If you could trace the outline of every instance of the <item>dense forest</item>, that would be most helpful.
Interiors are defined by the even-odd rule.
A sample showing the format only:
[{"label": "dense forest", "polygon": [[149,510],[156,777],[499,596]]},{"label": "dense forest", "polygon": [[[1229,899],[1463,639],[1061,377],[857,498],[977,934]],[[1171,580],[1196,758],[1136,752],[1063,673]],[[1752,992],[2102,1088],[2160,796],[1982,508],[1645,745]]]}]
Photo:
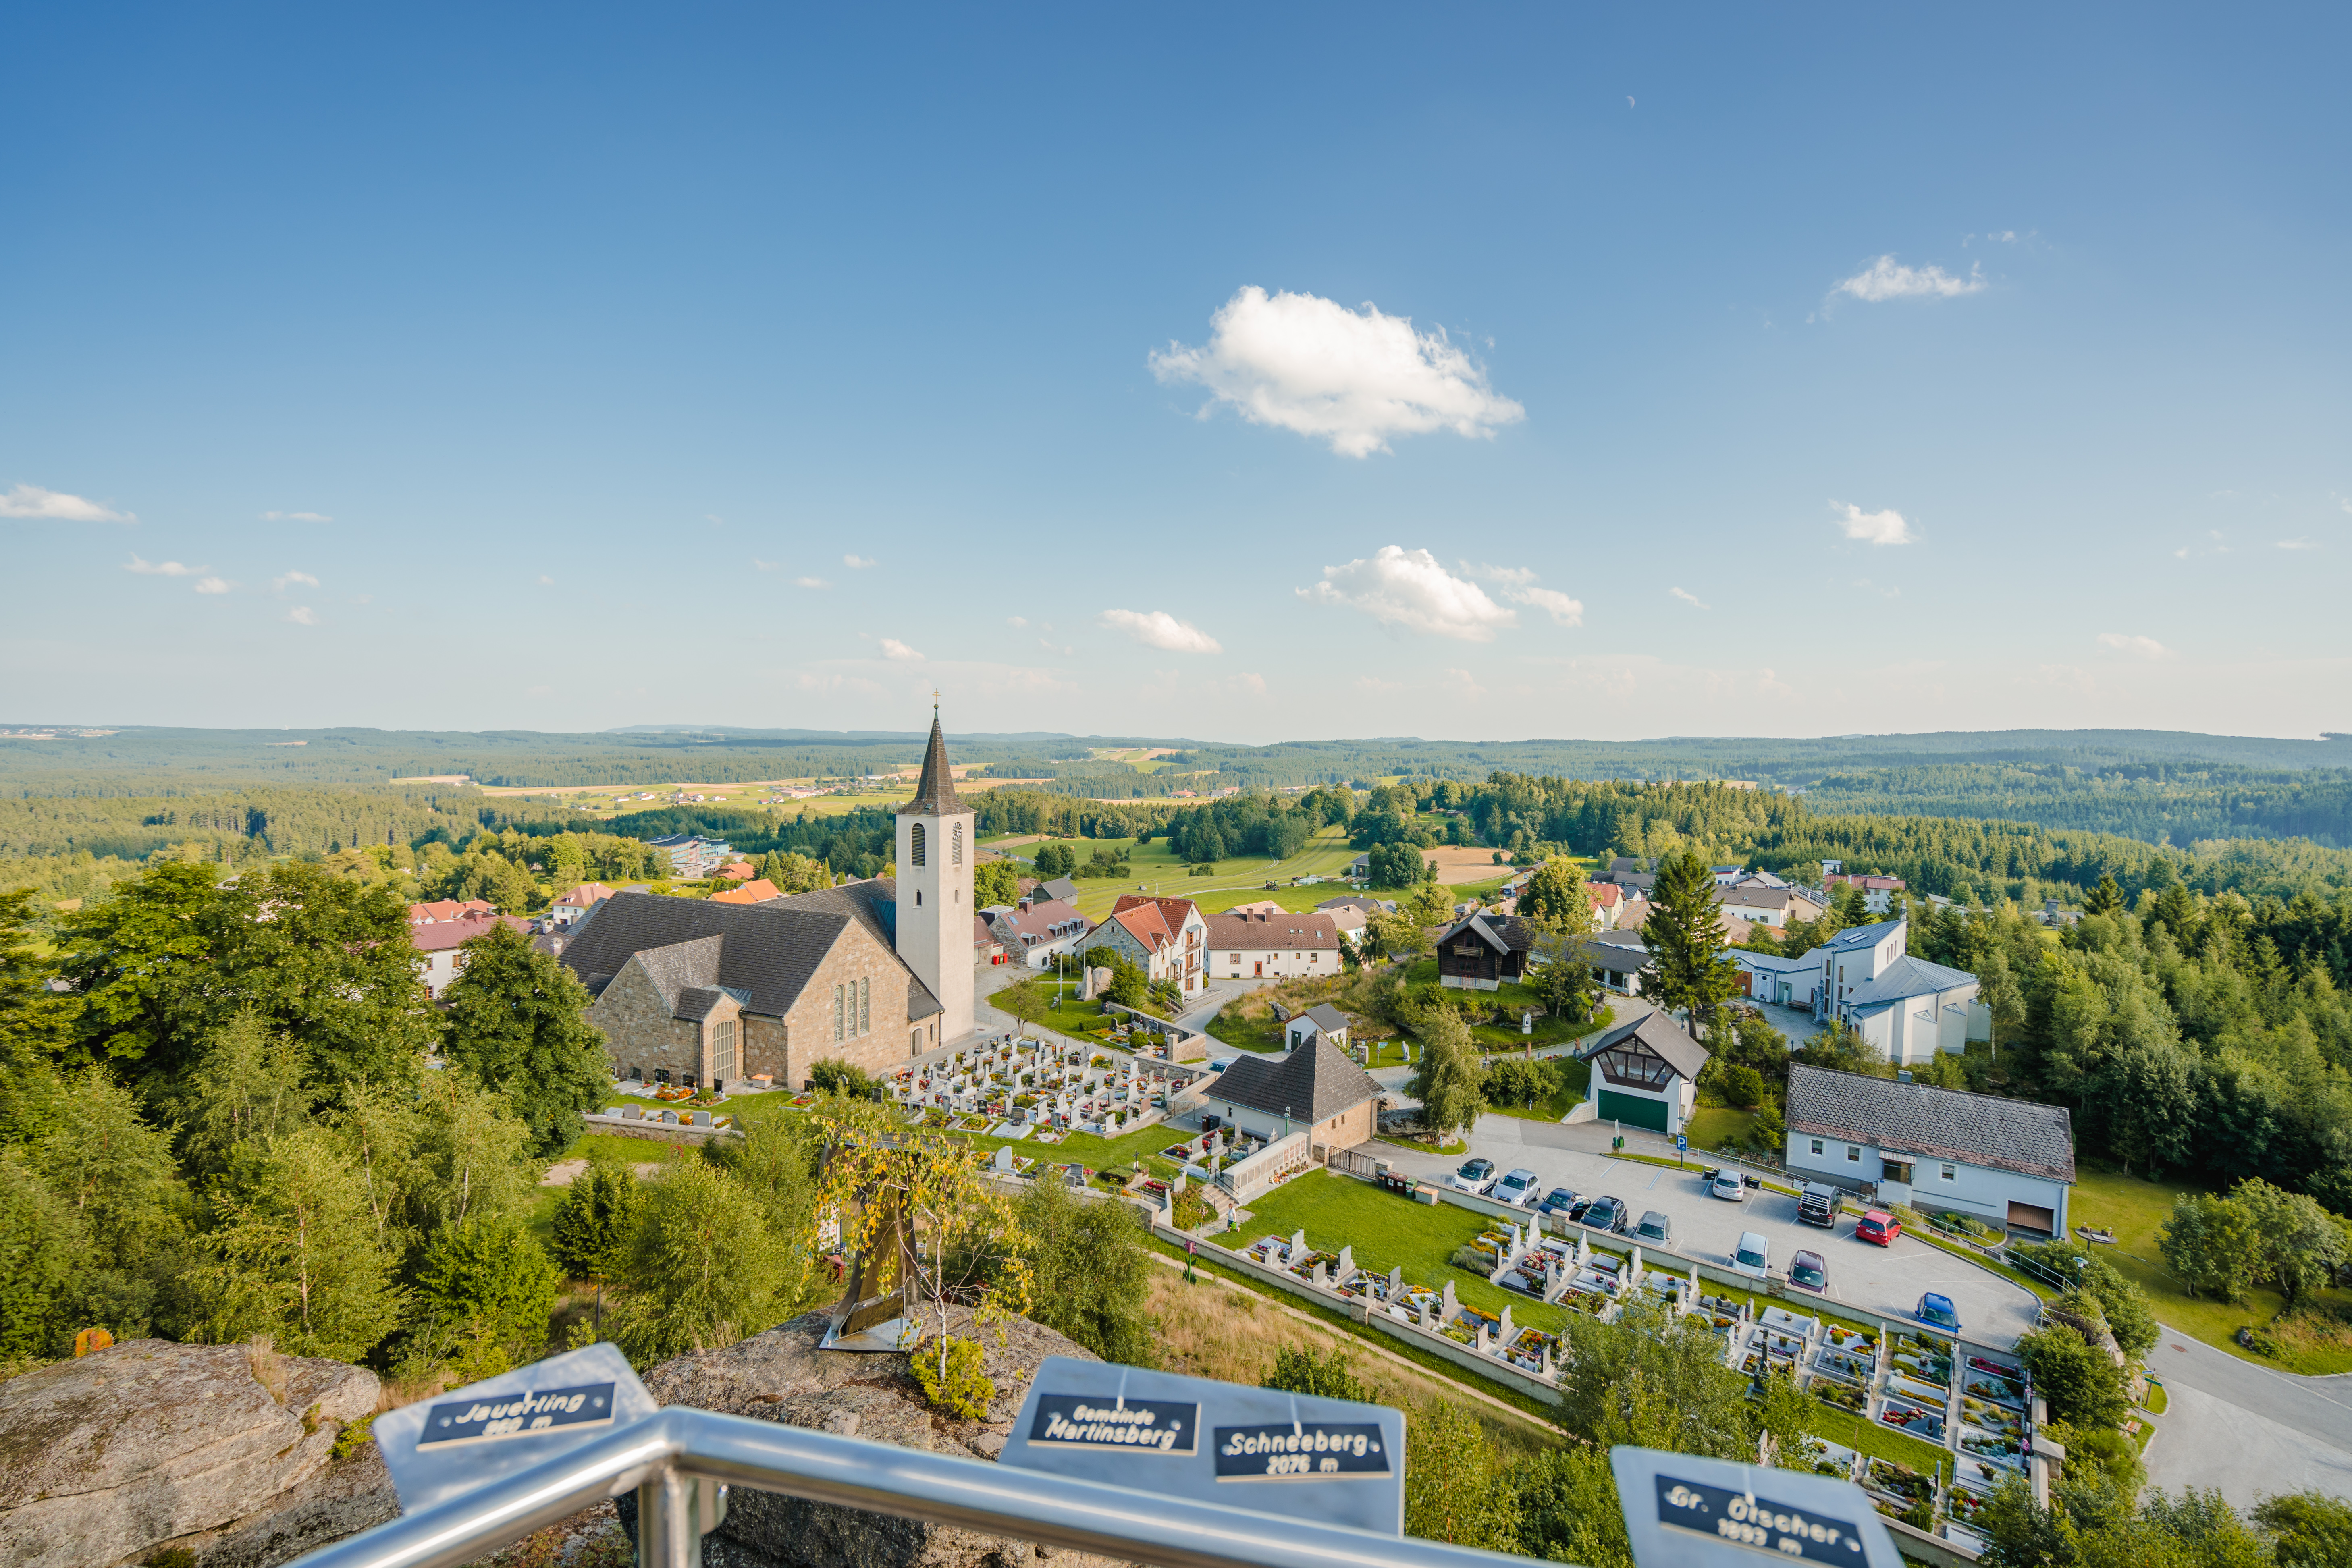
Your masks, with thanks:
[{"label": "dense forest", "polygon": [[2352,770],[2335,768],[2286,772],[2196,763],[2118,763],[2093,771],[2058,763],[1931,764],[1828,773],[1803,789],[1817,812],[1997,818],[2116,834],[2156,843],[2188,844],[2205,839],[2254,837],[2305,837],[2333,847],[2352,847]]}]

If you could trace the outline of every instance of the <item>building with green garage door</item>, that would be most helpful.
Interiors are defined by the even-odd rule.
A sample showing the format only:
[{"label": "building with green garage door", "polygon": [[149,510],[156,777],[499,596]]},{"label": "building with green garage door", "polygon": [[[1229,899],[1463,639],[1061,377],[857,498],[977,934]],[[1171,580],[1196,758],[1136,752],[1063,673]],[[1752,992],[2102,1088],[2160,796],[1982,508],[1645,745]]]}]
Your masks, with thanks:
[{"label": "building with green garage door", "polygon": [[1680,1133],[1695,1109],[1696,1081],[1709,1055],[1663,1011],[1653,1010],[1638,1020],[1605,1032],[1580,1054],[1593,1068],[1597,1118],[1647,1129],[1670,1136]]}]

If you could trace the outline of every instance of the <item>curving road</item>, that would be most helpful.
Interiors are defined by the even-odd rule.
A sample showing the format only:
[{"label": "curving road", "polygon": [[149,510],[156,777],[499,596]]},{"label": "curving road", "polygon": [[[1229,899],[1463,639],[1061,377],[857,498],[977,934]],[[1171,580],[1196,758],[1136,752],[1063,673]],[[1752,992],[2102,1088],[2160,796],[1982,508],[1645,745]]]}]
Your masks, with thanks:
[{"label": "curving road", "polygon": [[2285,1373],[2249,1363],[2167,1328],[2147,1358],[2148,1370],[2166,1384],[2168,1405],[2147,1455],[2149,1483],[2169,1489],[2219,1489],[2232,1504],[2246,1508],[2264,1495],[2311,1489],[2352,1499],[2352,1376],[2314,1378]]}]

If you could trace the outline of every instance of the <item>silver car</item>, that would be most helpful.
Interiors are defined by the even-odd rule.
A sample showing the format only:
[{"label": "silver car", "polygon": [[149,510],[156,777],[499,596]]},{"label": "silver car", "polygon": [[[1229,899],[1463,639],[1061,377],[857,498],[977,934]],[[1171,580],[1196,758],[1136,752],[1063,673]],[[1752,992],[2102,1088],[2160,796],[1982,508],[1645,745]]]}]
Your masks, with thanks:
[{"label": "silver car", "polygon": [[1769,1238],[1758,1233],[1746,1232],[1741,1234],[1731,1255],[1730,1265],[1732,1271],[1759,1279],[1769,1279],[1770,1244]]},{"label": "silver car", "polygon": [[1712,1196],[1732,1202],[1745,1202],[1746,1187],[1741,1174],[1736,1170],[1717,1170],[1710,1183],[1709,1190]]}]

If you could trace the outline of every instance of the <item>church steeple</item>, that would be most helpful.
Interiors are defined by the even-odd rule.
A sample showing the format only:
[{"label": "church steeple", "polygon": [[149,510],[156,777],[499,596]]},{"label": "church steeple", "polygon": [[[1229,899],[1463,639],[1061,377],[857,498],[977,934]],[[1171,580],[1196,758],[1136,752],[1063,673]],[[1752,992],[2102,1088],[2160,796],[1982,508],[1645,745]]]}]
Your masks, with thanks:
[{"label": "church steeple", "polygon": [[940,717],[935,707],[934,721],[914,798],[898,810],[899,815],[939,816],[963,812],[970,809],[959,797],[948,760]]}]

